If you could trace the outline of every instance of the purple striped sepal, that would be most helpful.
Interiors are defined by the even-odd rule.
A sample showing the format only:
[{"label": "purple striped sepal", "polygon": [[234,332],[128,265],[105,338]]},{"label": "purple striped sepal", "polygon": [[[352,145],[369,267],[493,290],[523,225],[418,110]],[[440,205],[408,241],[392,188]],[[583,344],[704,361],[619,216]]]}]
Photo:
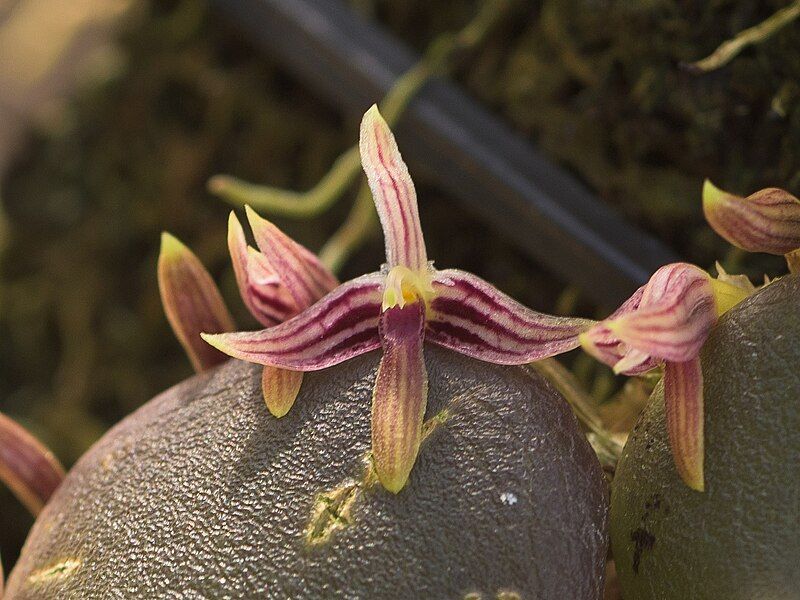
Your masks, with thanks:
[{"label": "purple striped sepal", "polygon": [[31,434],[15,421],[0,412],[0,478],[12,491],[33,515],[37,515],[64,478],[64,469],[51,452]]},{"label": "purple striped sepal", "polygon": [[[458,270],[437,271],[428,260],[419,218],[415,189],[393,135],[375,106],[364,115],[359,146],[364,167],[386,240],[386,263],[383,270],[340,285],[314,305],[284,323],[259,331],[202,336],[213,346],[231,356],[273,368],[308,371],[329,367],[365,352],[383,348],[372,404],[372,451],[376,475],[387,490],[397,493],[405,486],[418,452],[427,397],[427,377],[422,349],[426,340],[484,361],[500,364],[523,364],[577,348],[580,334],[592,327],[593,321],[551,316],[528,309],[474,275]],[[275,261],[292,256],[292,245],[283,239],[272,248],[259,241],[259,246],[277,272],[283,273]],[[266,227],[250,218],[257,240]]]},{"label": "purple striped sepal", "polygon": [[761,252],[779,255],[786,255],[800,248],[800,200],[788,192],[778,188],[765,188],[744,198],[728,193],[714,186],[710,181],[705,180],[702,196],[704,214],[708,222],[715,231],[733,245],[750,252]]},{"label": "purple striped sepal", "polygon": [[220,332],[233,331],[235,328],[233,320],[215,283],[199,259],[182,242],[165,231],[162,235],[157,273],[160,295],[165,313],[173,331],[187,354],[194,368],[198,372],[205,370],[227,360],[226,356],[203,342],[200,336],[200,332]]},{"label": "purple striped sepal", "polygon": [[203,339],[216,348],[229,355],[249,362],[299,371],[312,371],[328,367],[379,347],[378,324],[381,311],[383,275],[377,273],[363,276],[340,285],[320,301],[286,322],[259,331],[222,334],[202,334]]},{"label": "purple striped sepal", "polygon": [[752,284],[739,276],[731,276],[720,269],[720,278],[714,279],[698,267],[685,263],[674,263],[662,267],[611,316],[595,325],[580,336],[581,344],[586,351],[618,373],[637,375],[663,364],[665,400],[670,443],[678,472],[689,487],[699,491],[704,489],[703,464],[703,413],[702,374],[699,357],[700,351],[718,317],[754,291]]},{"label": "purple striped sepal", "polygon": [[454,269],[437,271],[433,278],[434,295],[431,300],[426,333],[426,340],[480,360],[496,364],[516,365],[529,363],[569,351],[580,345],[579,335],[590,328],[594,322],[584,319],[553,316],[531,310],[501,292],[489,283],[470,273]]}]

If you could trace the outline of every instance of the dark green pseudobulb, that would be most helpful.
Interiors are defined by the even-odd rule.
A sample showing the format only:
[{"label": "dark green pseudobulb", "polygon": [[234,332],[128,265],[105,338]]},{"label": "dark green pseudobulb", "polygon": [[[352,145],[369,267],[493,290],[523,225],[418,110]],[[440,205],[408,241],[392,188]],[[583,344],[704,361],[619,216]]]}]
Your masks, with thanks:
[{"label": "dark green pseudobulb", "polygon": [[601,598],[607,542],[607,489],[601,469],[567,405],[546,381],[526,367],[497,367],[432,347],[425,347],[431,387],[427,415],[430,431],[408,484],[398,495],[387,493],[373,481],[366,458],[370,445],[370,401],[379,354],[374,353],[307,376],[293,410],[279,421],[268,414],[261,396],[258,367],[235,361],[185,382],[160,396],[116,426],[80,460],[38,519],[10,578],[7,600],[82,598],[191,598],[360,599],[563,598],[592,600]]},{"label": "dark green pseudobulb", "polygon": [[800,278],[792,275],[754,294],[722,317],[706,343],[702,356],[705,403],[705,493],[694,492],[682,484],[675,470],[667,441],[662,389],[659,385],[627,444],[617,470],[612,493],[612,549],[626,600],[795,600],[800,596],[800,373]]}]

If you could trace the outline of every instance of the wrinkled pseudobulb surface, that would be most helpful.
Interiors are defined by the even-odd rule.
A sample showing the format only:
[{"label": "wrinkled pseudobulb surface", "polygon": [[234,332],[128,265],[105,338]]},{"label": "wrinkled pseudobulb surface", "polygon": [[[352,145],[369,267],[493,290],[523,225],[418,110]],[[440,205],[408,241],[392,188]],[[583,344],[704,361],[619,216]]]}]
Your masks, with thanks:
[{"label": "wrinkled pseudobulb surface", "polygon": [[721,317],[704,347],[701,360],[704,376],[706,492],[698,493],[685,486],[677,475],[669,449],[661,385],[657,388],[627,444],[615,475],[612,498],[612,548],[626,600],[698,600],[775,600],[800,598],[800,369],[800,277],[789,276],[764,288]]},{"label": "wrinkled pseudobulb surface", "polygon": [[523,598],[600,599],[607,544],[607,489],[601,469],[567,404],[547,382],[528,368],[494,366],[426,345],[430,390],[427,414],[428,434],[406,489],[393,496],[374,482],[369,466],[371,396],[379,352],[307,376],[293,410],[279,421],[268,414],[260,389],[260,368],[234,360],[163,393],[115,427],[79,461],[38,519],[9,582],[7,599],[126,598],[319,598],[366,599],[495,597],[505,591]]}]

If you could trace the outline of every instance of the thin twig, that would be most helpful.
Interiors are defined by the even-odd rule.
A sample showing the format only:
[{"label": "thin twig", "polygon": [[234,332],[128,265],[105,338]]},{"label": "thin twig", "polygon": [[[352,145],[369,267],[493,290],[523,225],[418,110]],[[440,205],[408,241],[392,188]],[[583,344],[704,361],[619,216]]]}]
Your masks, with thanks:
[{"label": "thin twig", "polygon": [[759,24],[744,30],[731,39],[723,43],[709,56],[696,62],[681,64],[685,69],[697,75],[721,68],[728,63],[746,47],[762,43],[782,28],[800,16],[800,0],[796,1],[780,10]]},{"label": "thin twig", "polygon": [[[254,185],[228,175],[218,175],[211,178],[208,184],[209,191],[237,206],[248,204],[259,210],[292,218],[308,218],[322,213],[339,199],[360,175],[360,166],[358,146],[350,148],[338,158],[329,172],[310,190],[301,192],[268,186]],[[420,61],[399,77],[380,104],[383,115],[390,126],[394,125],[410,102],[431,77],[450,72],[463,54],[483,41],[488,33],[508,12],[514,0],[488,0],[471,22],[455,35],[450,33],[443,34],[434,40]]]},{"label": "thin twig", "polygon": [[319,253],[320,260],[333,272],[337,273],[348,259],[361,245],[367,239],[378,232],[378,223],[370,188],[366,183],[362,183],[360,190],[347,218],[337,231],[330,237]]}]

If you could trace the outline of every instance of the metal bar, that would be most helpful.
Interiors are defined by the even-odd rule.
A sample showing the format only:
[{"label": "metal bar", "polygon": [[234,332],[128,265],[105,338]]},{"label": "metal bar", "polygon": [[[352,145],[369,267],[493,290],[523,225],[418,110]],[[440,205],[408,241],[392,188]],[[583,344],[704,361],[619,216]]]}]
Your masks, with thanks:
[{"label": "metal bar", "polygon": [[[678,259],[665,245],[629,224],[563,170],[551,162],[458,87],[448,81],[433,81],[423,89],[397,124],[397,135],[410,164],[431,174],[440,186],[520,247],[527,254],[582,289],[599,304],[613,305],[634,291],[659,266]],[[358,116],[385,94],[394,80],[416,62],[416,57],[402,44],[358,16],[337,0],[211,0],[212,4],[240,27],[259,48],[278,60],[309,87],[351,115]]]}]

